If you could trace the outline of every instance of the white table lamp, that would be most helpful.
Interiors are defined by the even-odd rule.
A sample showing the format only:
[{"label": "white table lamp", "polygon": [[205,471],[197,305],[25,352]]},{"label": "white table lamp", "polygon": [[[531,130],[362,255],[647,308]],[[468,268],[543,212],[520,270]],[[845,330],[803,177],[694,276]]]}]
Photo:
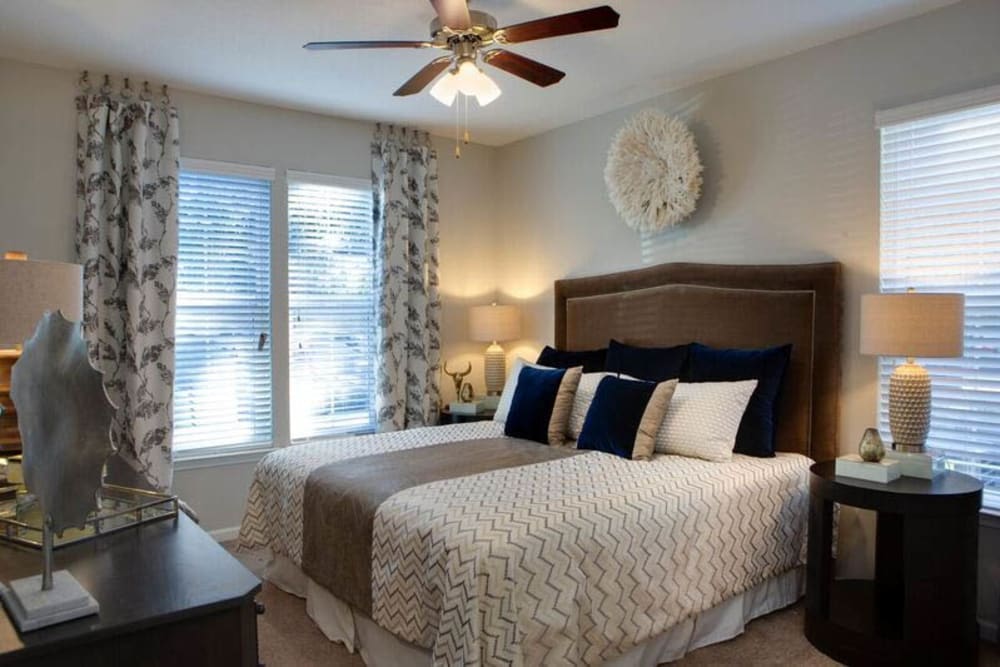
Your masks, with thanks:
[{"label": "white table lamp", "polygon": [[931,402],[931,379],[926,369],[914,361],[917,357],[961,357],[964,349],[964,295],[953,293],[917,293],[911,290],[907,293],[862,295],[861,307],[860,353],[871,355],[906,357],[906,362],[896,366],[889,381],[889,422],[895,449],[906,452],[922,452],[930,426]]},{"label": "white table lamp", "polygon": [[7,253],[4,259],[0,260],[0,287],[3,291],[3,296],[0,300],[0,349],[18,348],[33,334],[40,318],[47,311],[60,311],[70,321],[80,321],[82,317],[82,269],[81,265],[56,262],[27,260],[22,253]]},{"label": "white table lamp", "polygon": [[485,355],[485,383],[488,396],[500,396],[506,379],[504,350],[498,343],[516,339],[520,334],[520,318],[518,308],[512,305],[499,305],[495,304],[484,306],[475,306],[470,309],[469,327],[471,340],[490,343]]}]

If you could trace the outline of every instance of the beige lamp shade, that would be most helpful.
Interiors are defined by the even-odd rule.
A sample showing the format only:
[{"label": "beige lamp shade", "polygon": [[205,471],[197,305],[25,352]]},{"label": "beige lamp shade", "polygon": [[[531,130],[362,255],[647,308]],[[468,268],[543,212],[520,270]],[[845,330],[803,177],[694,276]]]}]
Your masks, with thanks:
[{"label": "beige lamp shade", "polygon": [[520,320],[518,308],[512,305],[494,305],[476,306],[471,308],[469,322],[471,340],[482,342],[496,342],[514,340],[520,336]]},{"label": "beige lamp shade", "polygon": [[925,293],[910,292],[894,294],[871,294],[862,296],[861,309],[860,353],[868,355],[911,357],[961,357],[964,350],[964,295],[956,293]]},{"label": "beige lamp shade", "polygon": [[61,311],[66,319],[76,322],[82,320],[82,266],[68,263],[13,259],[0,259],[0,348],[10,348],[21,345],[33,335],[38,322],[46,311]]}]

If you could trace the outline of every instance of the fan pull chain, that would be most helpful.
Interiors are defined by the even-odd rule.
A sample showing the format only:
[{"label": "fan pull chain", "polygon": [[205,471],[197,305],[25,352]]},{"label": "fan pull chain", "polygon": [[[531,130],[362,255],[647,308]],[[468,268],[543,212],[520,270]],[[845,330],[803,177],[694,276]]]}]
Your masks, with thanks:
[{"label": "fan pull chain", "polygon": [[470,138],[468,118],[469,106],[469,96],[463,95],[464,107],[464,131],[463,140],[466,145],[469,144]]},{"label": "fan pull chain", "polygon": [[455,106],[455,159],[461,159],[460,138],[460,109],[458,103]]}]

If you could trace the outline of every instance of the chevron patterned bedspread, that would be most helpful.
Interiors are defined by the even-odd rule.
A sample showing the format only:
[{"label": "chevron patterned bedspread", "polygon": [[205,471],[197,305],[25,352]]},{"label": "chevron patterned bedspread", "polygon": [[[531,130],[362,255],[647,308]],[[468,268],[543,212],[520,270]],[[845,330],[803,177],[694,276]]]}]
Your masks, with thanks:
[{"label": "chevron patterned bedspread", "polygon": [[[372,554],[372,619],[405,640],[431,649],[436,665],[597,665],[750,587],[803,563],[810,459],[786,453],[770,460],[738,456],[726,464],[661,455],[646,463],[592,452],[564,459],[429,483],[401,491],[384,502],[376,513]],[[299,445],[275,452],[260,461],[252,484],[240,536],[244,548],[266,547],[302,565],[302,491],[309,473],[318,466],[354,457],[467,439],[492,438],[502,433],[502,424],[479,422]]]}]

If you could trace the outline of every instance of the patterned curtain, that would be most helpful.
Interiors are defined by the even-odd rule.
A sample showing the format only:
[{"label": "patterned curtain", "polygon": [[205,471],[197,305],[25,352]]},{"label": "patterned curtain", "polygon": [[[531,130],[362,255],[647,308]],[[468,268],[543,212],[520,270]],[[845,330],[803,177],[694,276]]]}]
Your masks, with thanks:
[{"label": "patterned curtain", "polygon": [[177,216],[179,156],[178,117],[163,88],[163,97],[155,101],[146,84],[138,95],[130,89],[127,78],[121,91],[113,91],[106,76],[103,87],[92,91],[85,73],[81,80],[82,92],[76,99],[78,128],[77,141],[77,255],[84,268],[84,300],[83,327],[94,363],[103,371],[109,395],[118,408],[112,436],[119,453],[108,462],[108,479],[113,483],[164,490],[172,484],[172,418],[175,292],[178,247]]},{"label": "patterned curtain", "polygon": [[437,156],[426,133],[391,128],[385,129],[378,125],[372,143],[372,172],[375,231],[378,332],[377,419],[380,432],[436,424],[439,409],[440,321],[440,302],[438,292],[438,221]]}]

